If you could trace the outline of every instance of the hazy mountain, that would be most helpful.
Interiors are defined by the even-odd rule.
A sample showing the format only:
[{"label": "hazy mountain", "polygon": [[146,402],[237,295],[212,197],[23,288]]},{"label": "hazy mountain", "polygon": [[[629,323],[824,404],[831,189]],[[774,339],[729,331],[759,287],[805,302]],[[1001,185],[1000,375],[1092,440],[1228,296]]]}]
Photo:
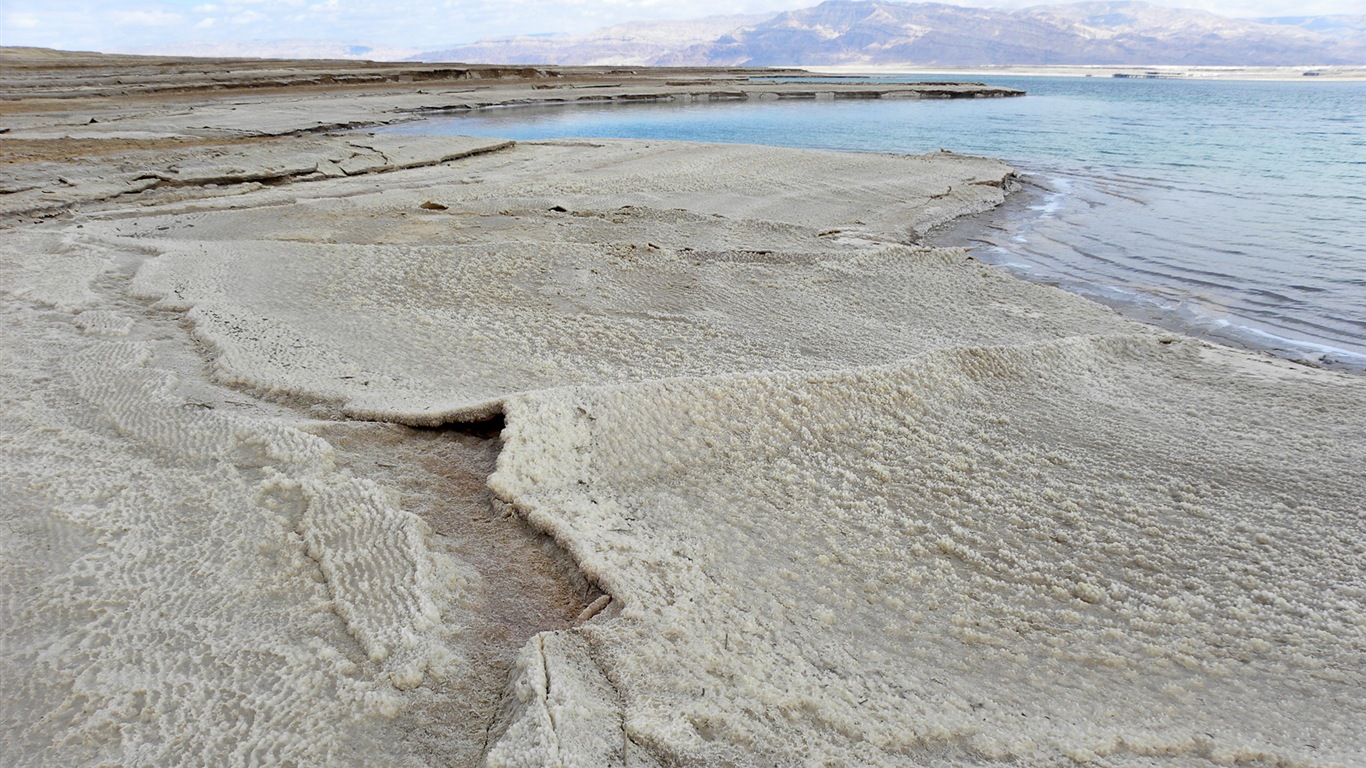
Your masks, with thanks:
[{"label": "hazy mountain", "polygon": [[708,16],[697,20],[637,22],[608,27],[586,35],[529,35],[487,40],[419,54],[414,60],[478,63],[589,65],[640,65],[653,60],[666,53],[710,42],[733,30],[769,19],[767,15]]},{"label": "hazy mountain", "polygon": [[714,65],[909,64],[959,66],[998,64],[1115,64],[1256,65],[1366,64],[1366,31],[1362,16],[1333,16],[1262,20],[1230,19],[1201,11],[1172,9],[1140,2],[1092,2],[1034,7],[1013,11],[924,3],[830,0],[813,7],[766,17],[717,17],[690,22],[624,24],[584,36],[495,40],[420,54],[417,59],[475,62],[605,64]]},{"label": "hazy mountain", "polygon": [[1325,16],[1297,16],[1260,18],[1254,20],[1264,24],[1297,26],[1307,30],[1328,35],[1360,38],[1366,35],[1366,15],[1327,15]]}]

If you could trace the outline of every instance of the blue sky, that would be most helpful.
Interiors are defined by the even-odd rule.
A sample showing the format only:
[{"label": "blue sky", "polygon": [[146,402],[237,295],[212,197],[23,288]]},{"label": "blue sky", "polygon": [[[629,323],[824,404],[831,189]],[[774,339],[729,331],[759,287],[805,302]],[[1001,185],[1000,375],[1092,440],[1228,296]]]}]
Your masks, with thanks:
[{"label": "blue sky", "polygon": [[[238,42],[261,40],[323,40],[429,49],[489,37],[531,33],[581,33],[612,24],[647,19],[684,19],[719,14],[776,12],[815,5],[818,0],[410,0],[79,0],[4,0],[0,5],[0,44],[44,46],[73,50],[123,51],[187,40]],[[1149,0],[1157,4],[1204,9],[1227,16],[1295,15],[1362,12],[1361,0]],[[970,0],[958,4],[1003,7],[1039,6],[1039,0]]]}]

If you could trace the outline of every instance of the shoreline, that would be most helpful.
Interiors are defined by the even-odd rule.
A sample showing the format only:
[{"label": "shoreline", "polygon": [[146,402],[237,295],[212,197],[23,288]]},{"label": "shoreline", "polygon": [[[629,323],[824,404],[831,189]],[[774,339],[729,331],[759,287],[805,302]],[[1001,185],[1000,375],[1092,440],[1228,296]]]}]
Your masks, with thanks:
[{"label": "shoreline", "polygon": [[[1022,280],[1057,287],[1113,309],[1131,320],[1258,355],[1265,355],[1299,365],[1357,376],[1366,375],[1366,358],[1361,353],[1313,340],[1280,336],[1251,324],[1219,326],[1210,319],[1202,323],[1183,318],[1169,305],[1152,306],[1161,298],[1139,294],[1139,300],[1113,298],[1106,290],[1107,286],[1037,272],[1030,268],[1013,267],[999,256],[978,255],[982,260]],[[949,222],[928,234],[924,243],[938,247],[961,246],[971,253],[1003,247],[999,242],[978,236],[983,229],[997,229],[1003,221],[1027,220],[1026,213],[1033,203],[1053,193],[1037,181],[1045,172],[1020,168],[1020,190],[1012,194],[1001,206]]]},{"label": "shoreline", "polygon": [[588,765],[765,764],[807,760],[872,765],[1178,758],[1212,766],[1253,755],[1280,762],[1347,763],[1366,749],[1357,725],[1366,714],[1366,580],[1359,501],[1366,379],[1296,365],[1137,324],[1092,301],[981,265],[958,249],[910,245],[938,225],[999,206],[1018,182],[1004,162],[949,153],[894,155],[625,140],[537,141],[335,133],[433,108],[569,98],[838,98],[1005,95],[995,88],[737,83],[735,72],[648,74],[448,74],[450,82],[329,83],[271,62],[270,87],[213,90],[213,70],[92,86],[77,67],[39,86],[43,97],[0,102],[10,181],[0,197],[0,316],[12,331],[0,347],[0,486],[6,575],[0,596],[0,755],[81,764],[141,757],[216,765],[249,755],[302,764]]},{"label": "shoreline", "polygon": [[938,67],[918,65],[852,65],[811,65],[803,68],[813,73],[846,76],[872,75],[876,76],[936,74],[973,77],[996,75],[1042,77],[1086,77],[1146,79],[1231,80],[1303,82],[1366,82],[1366,65],[1243,66],[1133,65],[994,65],[975,67]]},{"label": "shoreline", "polygon": [[[1203,316],[1199,312],[1173,306],[1171,295],[1128,292],[1125,285],[1090,282],[1074,278],[1066,279],[1026,270],[1017,270],[995,258],[985,257],[984,262],[1005,269],[1018,278],[1041,284],[1056,286],[1116,310],[1133,320],[1216,343],[1225,344],[1256,353],[1263,353],[1304,365],[1359,375],[1366,374],[1366,357],[1360,352],[1328,342],[1278,334],[1276,328]],[[974,242],[974,230],[982,226],[990,227],[1005,210],[1020,208],[1015,195],[1005,205],[987,212],[972,215],[945,225],[951,235],[931,238],[925,242],[947,247]],[[380,127],[377,132],[409,135],[447,135],[450,129],[432,130],[401,125]],[[459,119],[465,114],[479,111],[462,109],[432,113],[431,119]],[[507,109],[525,106],[547,106],[543,103],[518,103],[494,106],[487,109]],[[981,243],[967,247],[972,251],[981,247]],[[1116,294],[1130,293],[1128,299]]]},{"label": "shoreline", "polygon": [[[1018,97],[1023,91],[972,84],[786,84],[749,79],[774,70],[587,67],[517,67],[359,63],[354,77],[350,62],[254,60],[242,71],[223,76],[212,67],[244,64],[239,60],[111,56],[0,48],[9,98],[0,101],[0,129],[15,176],[4,188],[0,217],[57,215],[69,205],[84,205],[176,187],[185,195],[193,185],[237,186],[314,180],[353,173],[337,163],[353,151],[338,133],[420,119],[422,115],[527,105],[757,100],[932,99]],[[183,176],[174,164],[217,146],[213,153],[246,165],[236,171],[221,162],[218,176],[202,171],[194,179]],[[131,151],[144,166],[113,174],[88,160]],[[289,138],[315,140],[303,164],[294,163],[277,153]],[[404,165],[381,162],[367,165],[367,172],[391,171]],[[120,77],[119,66],[134,69]]]}]

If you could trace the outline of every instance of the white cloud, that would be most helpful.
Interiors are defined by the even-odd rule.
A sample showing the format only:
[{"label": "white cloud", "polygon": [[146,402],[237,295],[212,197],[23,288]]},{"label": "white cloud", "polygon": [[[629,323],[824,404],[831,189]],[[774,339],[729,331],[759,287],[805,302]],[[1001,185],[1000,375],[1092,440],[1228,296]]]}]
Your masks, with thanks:
[{"label": "white cloud", "polygon": [[[402,46],[429,50],[483,38],[539,33],[583,34],[605,26],[639,20],[690,19],[709,15],[771,13],[813,6],[817,0],[417,0],[0,0],[5,9],[0,17],[5,45],[33,45],[84,50],[125,50],[192,40],[228,43],[290,39],[348,41],[374,46]],[[1149,0],[1164,5],[1199,8],[1228,16],[1297,15],[1360,12],[1360,0]],[[1040,0],[959,0],[964,4],[997,7],[1040,5]]]},{"label": "white cloud", "polygon": [[180,14],[161,10],[132,10],[112,13],[112,19],[116,24],[134,26],[159,27],[175,26],[183,22],[186,18]]},{"label": "white cloud", "polygon": [[8,13],[4,15],[3,27],[7,29],[35,29],[41,26],[41,21],[39,15],[32,13]]}]

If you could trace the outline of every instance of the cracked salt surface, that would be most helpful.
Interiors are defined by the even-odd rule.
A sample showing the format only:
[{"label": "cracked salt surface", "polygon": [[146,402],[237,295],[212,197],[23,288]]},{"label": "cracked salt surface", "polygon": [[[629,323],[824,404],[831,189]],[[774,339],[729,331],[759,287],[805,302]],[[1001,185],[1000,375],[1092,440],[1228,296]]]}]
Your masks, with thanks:
[{"label": "cracked salt surface", "polygon": [[[1162,334],[1074,296],[1009,278],[954,251],[908,245],[934,223],[1000,202],[1010,171],[998,162],[941,154],[913,158],[701,145],[549,142],[366,178],[323,178],[228,199],[193,199],[3,233],[4,322],[16,331],[1,349],[6,585],[1,724],[14,764],[249,762],[532,765],[1100,763],[1347,765],[1366,763],[1366,552],[1359,491],[1366,473],[1366,382]],[[470,522],[431,534],[435,496],[401,466],[435,443],[387,431],[389,444],[347,438],[341,414],[426,426],[502,413],[507,422],[491,488],[507,511],[553,537],[581,568],[582,593],[558,599],[558,615],[515,656],[499,703],[461,682],[469,666],[499,664],[485,649],[512,636],[488,617],[516,601],[491,585],[497,555],[477,554]],[[411,140],[415,155],[440,163],[440,140]]]}]

